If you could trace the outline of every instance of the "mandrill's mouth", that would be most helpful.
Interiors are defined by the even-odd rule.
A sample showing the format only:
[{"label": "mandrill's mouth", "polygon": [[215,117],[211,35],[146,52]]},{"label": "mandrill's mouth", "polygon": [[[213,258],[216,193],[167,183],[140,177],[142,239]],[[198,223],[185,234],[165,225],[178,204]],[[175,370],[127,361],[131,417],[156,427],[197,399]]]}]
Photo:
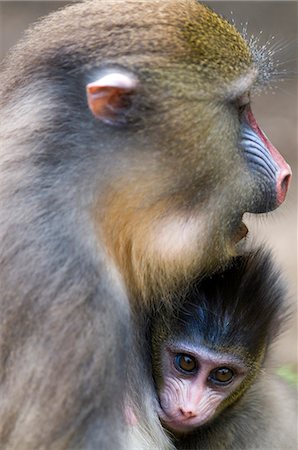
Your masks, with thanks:
[{"label": "mandrill's mouth", "polygon": [[233,243],[237,244],[240,241],[248,234],[248,229],[246,225],[241,221],[240,225],[238,226],[232,239]]}]

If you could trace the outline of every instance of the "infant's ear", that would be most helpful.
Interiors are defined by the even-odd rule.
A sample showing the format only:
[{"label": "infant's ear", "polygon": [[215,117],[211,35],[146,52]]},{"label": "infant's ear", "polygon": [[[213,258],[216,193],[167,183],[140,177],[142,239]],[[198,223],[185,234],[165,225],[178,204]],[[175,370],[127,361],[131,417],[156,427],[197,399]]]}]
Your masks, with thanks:
[{"label": "infant's ear", "polygon": [[137,89],[138,81],[134,75],[132,74],[114,71],[104,75],[92,83],[87,84],[86,88],[88,105],[90,110],[95,117],[100,120],[111,125],[125,122],[125,116],[132,104],[133,99],[133,95]]}]

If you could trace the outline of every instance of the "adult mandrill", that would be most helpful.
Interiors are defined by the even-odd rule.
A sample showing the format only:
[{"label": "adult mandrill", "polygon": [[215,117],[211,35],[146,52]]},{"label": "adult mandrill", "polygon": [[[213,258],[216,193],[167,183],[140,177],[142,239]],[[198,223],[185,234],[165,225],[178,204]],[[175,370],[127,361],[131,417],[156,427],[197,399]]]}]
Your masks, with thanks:
[{"label": "adult mandrill", "polygon": [[[125,432],[121,411],[125,384],[126,363],[132,331],[140,337],[140,356],[135,373],[139,371],[146,385],[144,405],[150,405],[153,390],[149,375],[144,377],[148,358],[143,358],[142,314],[155,308],[154,298],[165,299],[175,286],[226,263],[235,252],[235,244],[247,233],[242,218],[244,211],[263,212],[273,210],[284,200],[291,174],[287,164],[257,126],[249,105],[251,89],[269,77],[262,52],[250,48],[233,26],[194,0],[97,0],[73,5],[50,16],[33,27],[4,63],[0,81],[0,203],[1,369],[1,400],[0,435],[1,449],[36,450],[119,449]],[[165,438],[161,433],[160,450]],[[131,322],[131,310],[137,312]]]}]

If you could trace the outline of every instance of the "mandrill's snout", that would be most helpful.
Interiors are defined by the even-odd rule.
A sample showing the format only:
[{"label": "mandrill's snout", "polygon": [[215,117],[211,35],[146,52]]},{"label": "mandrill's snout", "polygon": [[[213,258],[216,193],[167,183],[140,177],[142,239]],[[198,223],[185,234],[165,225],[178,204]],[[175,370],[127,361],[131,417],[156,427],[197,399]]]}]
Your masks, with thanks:
[{"label": "mandrill's snout", "polygon": [[254,202],[253,209],[246,212],[261,213],[268,212],[273,210],[279,206],[285,200],[289,185],[292,173],[290,167],[278,151],[268,139],[258,125],[249,106],[243,114],[240,132],[240,146],[244,152],[245,157],[251,172],[256,182],[258,192],[256,196],[258,200]]},{"label": "mandrill's snout", "polygon": [[292,174],[290,166],[284,161],[285,165],[280,171],[277,178],[276,189],[276,203],[277,201],[276,207],[283,203],[286,197]]}]

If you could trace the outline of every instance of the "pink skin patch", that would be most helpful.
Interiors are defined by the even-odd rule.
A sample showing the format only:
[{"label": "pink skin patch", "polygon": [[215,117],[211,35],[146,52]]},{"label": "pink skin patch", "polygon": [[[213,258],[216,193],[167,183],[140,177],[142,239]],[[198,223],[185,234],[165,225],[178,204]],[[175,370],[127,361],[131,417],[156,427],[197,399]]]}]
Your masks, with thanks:
[{"label": "pink skin patch", "polygon": [[276,191],[277,207],[285,200],[292,173],[290,167],[278,151],[268,139],[258,125],[250,108],[247,110],[246,117],[249,124],[252,129],[262,141],[268,150],[271,155],[273,160],[275,161],[279,168],[276,184]]},{"label": "pink skin patch", "polygon": [[129,426],[134,426],[138,424],[138,420],[134,412],[132,404],[131,404],[128,402],[127,402],[124,407],[124,413],[125,423]]}]

